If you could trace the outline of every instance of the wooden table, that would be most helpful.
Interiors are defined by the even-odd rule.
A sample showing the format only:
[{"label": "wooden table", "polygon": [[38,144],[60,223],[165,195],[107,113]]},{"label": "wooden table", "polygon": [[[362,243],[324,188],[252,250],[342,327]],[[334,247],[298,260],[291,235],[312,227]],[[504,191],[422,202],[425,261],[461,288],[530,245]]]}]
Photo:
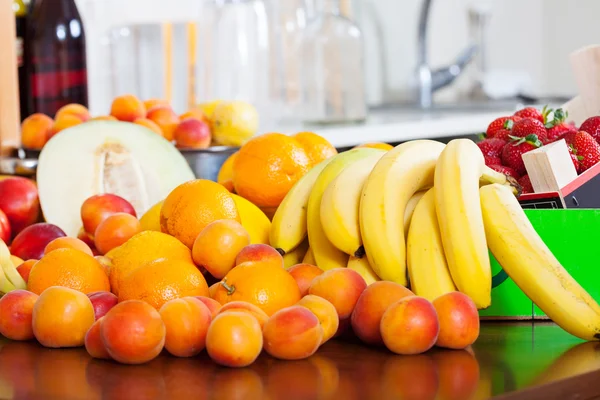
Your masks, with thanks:
[{"label": "wooden table", "polygon": [[584,399],[600,397],[600,343],[583,343],[552,324],[542,323],[484,323],[479,341],[468,351],[435,350],[420,356],[396,356],[383,349],[371,349],[352,340],[334,340],[326,344],[310,359],[293,362],[279,361],[264,355],[250,367],[242,369],[219,368],[203,354],[194,359],[180,359],[164,355],[145,365],[129,366],[91,359],[83,349],[55,350],[43,348],[36,343],[2,341],[0,351],[0,399],[220,399],[285,399],[338,399],[343,400],[366,399],[485,399],[494,396],[503,399]]}]

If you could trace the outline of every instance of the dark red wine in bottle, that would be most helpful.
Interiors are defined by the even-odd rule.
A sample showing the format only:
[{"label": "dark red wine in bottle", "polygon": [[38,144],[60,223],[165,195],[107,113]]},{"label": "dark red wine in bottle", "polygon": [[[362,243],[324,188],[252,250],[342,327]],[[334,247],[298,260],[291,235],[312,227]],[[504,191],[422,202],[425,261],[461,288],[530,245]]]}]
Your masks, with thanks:
[{"label": "dark red wine in bottle", "polygon": [[31,14],[28,19],[25,40],[25,61],[28,104],[28,115],[38,112],[46,114],[53,117],[58,109],[67,104],[76,103],[88,107],[88,97],[85,36],[83,23],[74,0],[34,0],[32,7]]},{"label": "dark red wine in bottle", "polygon": [[16,49],[18,73],[19,85],[20,111],[21,117],[22,120],[26,117],[25,113],[27,113],[27,94],[25,82],[26,78],[26,73],[24,63],[24,42],[26,25],[27,7],[22,0],[13,0],[13,9],[15,13],[16,25]]}]

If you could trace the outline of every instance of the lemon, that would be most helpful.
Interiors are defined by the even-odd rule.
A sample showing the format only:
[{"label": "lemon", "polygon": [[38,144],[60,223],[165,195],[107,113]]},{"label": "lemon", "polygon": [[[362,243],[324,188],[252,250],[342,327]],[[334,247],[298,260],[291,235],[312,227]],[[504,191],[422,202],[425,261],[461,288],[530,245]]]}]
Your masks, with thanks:
[{"label": "lemon", "polygon": [[258,129],[259,118],[255,107],[248,103],[241,101],[224,101],[217,104],[212,114],[213,138],[219,144],[227,146],[240,146],[244,143],[256,133]]},{"label": "lemon", "polygon": [[164,201],[160,201],[149,209],[145,214],[141,217],[140,222],[142,229],[142,231],[156,231],[161,232],[160,219],[160,213],[163,202]]}]

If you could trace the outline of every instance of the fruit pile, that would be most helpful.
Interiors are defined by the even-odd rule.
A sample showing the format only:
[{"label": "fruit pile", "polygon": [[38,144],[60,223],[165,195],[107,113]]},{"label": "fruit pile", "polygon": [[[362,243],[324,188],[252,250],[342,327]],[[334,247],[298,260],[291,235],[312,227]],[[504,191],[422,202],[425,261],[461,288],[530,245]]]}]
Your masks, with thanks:
[{"label": "fruit pile", "polygon": [[485,158],[486,165],[497,171],[508,175],[517,180],[522,187],[522,193],[533,193],[533,189],[522,158],[522,154],[556,141],[564,139],[568,147],[573,163],[578,175],[600,162],[600,116],[589,117],[578,129],[573,122],[567,122],[568,114],[560,108],[555,110],[544,107],[541,111],[531,107],[527,107],[516,112],[511,116],[500,117],[490,123],[484,135],[485,139],[477,143]]},{"label": "fruit pile", "polygon": [[143,101],[132,95],[122,95],[113,100],[109,115],[92,117],[87,108],[79,104],[69,104],[58,110],[54,118],[41,113],[32,114],[23,121],[21,127],[21,139],[24,149],[41,150],[50,139],[63,130],[91,121],[99,120],[120,121],[137,124],[146,128],[174,143],[178,148],[193,149],[203,149],[213,145],[238,146],[255,134],[258,127],[258,116],[254,107],[244,102],[236,101],[215,101],[202,104],[178,116],[167,101],[155,99]]}]

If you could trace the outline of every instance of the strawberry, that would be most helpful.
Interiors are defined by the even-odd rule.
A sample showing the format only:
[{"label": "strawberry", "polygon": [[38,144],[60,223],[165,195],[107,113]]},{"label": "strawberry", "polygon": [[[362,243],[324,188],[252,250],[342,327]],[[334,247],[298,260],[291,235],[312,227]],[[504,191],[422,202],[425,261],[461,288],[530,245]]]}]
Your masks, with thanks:
[{"label": "strawberry", "polygon": [[514,113],[514,116],[517,116],[523,118],[529,118],[537,120],[540,122],[544,123],[544,111],[546,111],[545,107],[542,112],[541,112],[534,107],[526,107]]},{"label": "strawberry", "polygon": [[486,138],[493,138],[496,136],[496,132],[503,129],[511,130],[514,123],[521,118],[517,116],[507,116],[501,117],[496,119],[490,123],[486,131]]},{"label": "strawberry", "polygon": [[600,143],[600,116],[593,116],[584,121],[580,127],[580,131],[584,131],[590,134],[596,141]]},{"label": "strawberry", "polygon": [[577,131],[574,124],[565,122],[569,112],[562,110],[564,109],[559,108],[552,113],[547,116],[549,118],[551,115],[552,120],[546,122],[545,127],[547,128],[548,142],[554,142],[561,139],[565,134],[571,131]]},{"label": "strawberry", "polygon": [[581,163],[579,162],[580,160],[580,156],[577,156],[574,152],[573,148],[570,145],[569,150],[569,152],[574,165],[577,173],[580,174],[582,171]]},{"label": "strawberry", "polygon": [[503,140],[495,138],[486,139],[477,143],[477,145],[480,149],[485,157],[495,157],[499,158],[501,154],[503,146],[507,143]]},{"label": "strawberry", "polygon": [[506,142],[510,141],[510,140],[509,136],[513,133],[511,132],[513,131],[506,129],[502,128],[504,129],[497,130],[494,137],[492,138],[496,139],[500,139]]},{"label": "strawberry", "polygon": [[535,193],[534,192],[530,179],[528,175],[523,175],[518,181],[519,184],[522,188],[522,194],[533,193]]},{"label": "strawberry", "polygon": [[516,181],[519,177],[519,176],[514,169],[511,168],[506,166],[500,165],[489,165],[489,169],[490,168],[498,172],[502,173],[515,179]]},{"label": "strawberry", "polygon": [[511,135],[517,137],[523,138],[529,135],[536,135],[539,141],[543,144],[547,142],[548,138],[546,129],[543,123],[536,119],[528,118],[524,118],[514,123]]},{"label": "strawberry", "polygon": [[521,155],[542,146],[542,145],[536,134],[532,134],[525,137],[519,137],[511,136],[511,142],[507,143],[503,149],[501,158],[503,165],[510,167],[516,172],[519,177],[526,174],[526,170]]},{"label": "strawberry", "polygon": [[501,159],[498,155],[498,157],[494,157],[484,156],[485,164],[486,166],[497,165],[502,165]]},{"label": "strawberry", "polygon": [[567,143],[571,148],[572,153],[576,155],[579,165],[578,172],[583,172],[590,168],[600,161],[600,144],[588,133],[584,131],[580,131],[573,134],[570,133],[564,136]]}]

